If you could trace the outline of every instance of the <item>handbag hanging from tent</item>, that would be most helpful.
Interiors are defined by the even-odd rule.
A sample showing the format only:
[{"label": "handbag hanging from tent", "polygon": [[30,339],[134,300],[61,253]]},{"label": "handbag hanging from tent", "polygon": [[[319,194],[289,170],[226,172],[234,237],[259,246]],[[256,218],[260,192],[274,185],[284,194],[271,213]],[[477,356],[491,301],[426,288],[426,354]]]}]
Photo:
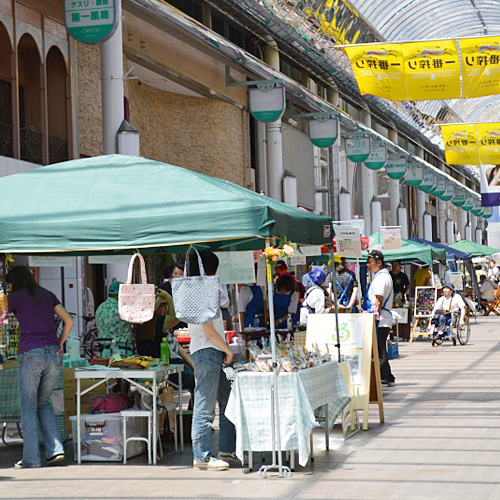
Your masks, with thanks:
[{"label": "handbag hanging from tent", "polygon": [[[187,250],[183,277],[172,279],[172,291],[175,310],[177,319],[186,323],[201,324],[209,322],[220,316],[220,281],[218,276],[207,276],[200,256],[196,248],[191,247]],[[199,276],[189,276],[189,255],[191,250],[195,251],[197,255],[200,274]]]},{"label": "handbag hanging from tent", "polygon": [[[128,272],[127,283],[120,285],[119,290],[118,305],[120,318],[125,321],[132,323],[144,323],[152,319],[154,314],[155,298],[155,289],[154,284],[148,284],[144,259],[140,253],[135,253],[130,260]],[[141,277],[141,283],[137,284],[132,283],[133,266],[136,258],[138,258],[140,263]]]}]

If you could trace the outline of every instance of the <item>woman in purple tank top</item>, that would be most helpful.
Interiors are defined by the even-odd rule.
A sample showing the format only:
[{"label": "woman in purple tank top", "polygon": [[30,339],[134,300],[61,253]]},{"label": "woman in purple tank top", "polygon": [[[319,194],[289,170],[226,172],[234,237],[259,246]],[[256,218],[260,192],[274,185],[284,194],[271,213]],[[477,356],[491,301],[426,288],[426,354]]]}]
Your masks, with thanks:
[{"label": "woman in purple tank top", "polygon": [[[20,326],[19,393],[23,434],[23,458],[15,464],[15,468],[32,468],[41,467],[38,425],[39,425],[45,450],[46,463],[50,464],[64,460],[64,451],[50,399],[53,391],[57,386],[62,366],[62,347],[72,329],[74,322],[71,316],[64,308],[54,294],[38,285],[28,268],[20,266],[12,269],[7,275],[7,282],[11,284],[11,293],[8,298],[9,311],[15,315]],[[57,336],[54,313],[65,323],[61,336]]]}]

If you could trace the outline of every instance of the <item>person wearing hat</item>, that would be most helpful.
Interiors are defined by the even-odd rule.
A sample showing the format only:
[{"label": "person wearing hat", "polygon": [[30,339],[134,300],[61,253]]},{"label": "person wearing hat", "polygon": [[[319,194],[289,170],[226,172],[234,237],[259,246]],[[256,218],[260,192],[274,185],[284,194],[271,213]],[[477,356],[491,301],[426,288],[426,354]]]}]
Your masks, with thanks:
[{"label": "person wearing hat", "polygon": [[306,291],[300,312],[300,325],[307,325],[308,314],[318,314],[327,313],[328,311],[325,307],[326,293],[322,286],[326,279],[326,275],[324,271],[320,269],[315,269],[308,273],[311,280],[313,282],[313,286]]},{"label": "person wearing hat", "polygon": [[335,258],[336,272],[335,288],[339,312],[344,312],[352,310],[353,313],[357,312],[356,307],[358,289],[359,285],[355,274],[347,268],[346,258],[340,256],[339,262]]},{"label": "person wearing hat", "polygon": [[108,299],[99,306],[96,311],[96,321],[99,338],[113,339],[117,342],[127,343],[131,345],[133,337],[132,330],[132,324],[125,321],[120,318],[118,306],[118,300],[119,286],[123,283],[119,281],[115,281],[108,287]]},{"label": "person wearing hat", "polygon": [[370,284],[366,291],[363,307],[367,312],[374,312],[376,315],[377,340],[379,355],[379,359],[382,383],[392,387],[395,383],[395,378],[393,374],[388,360],[387,343],[387,339],[391,331],[393,319],[391,311],[394,295],[392,278],[389,272],[384,265],[384,254],[379,250],[373,249],[368,252],[367,261],[367,267],[373,276]]},{"label": "person wearing hat", "polygon": [[[429,324],[429,331],[432,331],[432,327],[437,327],[437,333],[434,334],[434,339],[437,339],[443,332],[448,320],[450,320],[453,313],[460,311],[459,324],[462,328],[465,324],[465,304],[461,296],[457,293],[455,293],[454,285],[447,283],[442,287],[443,294],[437,301],[432,312],[432,318]],[[449,336],[452,334],[449,331]]]}]

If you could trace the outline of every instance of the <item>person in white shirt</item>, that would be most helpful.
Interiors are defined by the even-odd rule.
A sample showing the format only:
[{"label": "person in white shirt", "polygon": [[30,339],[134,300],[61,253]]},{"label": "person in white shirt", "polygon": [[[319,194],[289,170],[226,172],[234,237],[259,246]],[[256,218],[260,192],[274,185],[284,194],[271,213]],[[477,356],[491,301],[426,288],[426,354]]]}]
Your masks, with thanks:
[{"label": "person in white shirt", "polygon": [[314,285],[306,291],[300,312],[300,325],[307,325],[308,314],[321,314],[329,312],[325,309],[326,296],[325,292],[322,286],[326,279],[326,275],[324,271],[319,269],[316,269],[308,273],[310,278]]},{"label": "person in white shirt", "polygon": [[493,302],[495,299],[495,292],[496,288],[494,284],[493,284],[491,280],[487,279],[485,275],[481,275],[479,286],[481,295],[481,302]]},{"label": "person in white shirt", "polygon": [[[225,341],[225,336],[222,313],[212,321],[202,324],[188,324],[191,339],[190,352],[194,367],[195,385],[192,425],[193,466],[198,469],[211,470],[226,470],[229,466],[225,459],[235,460],[236,438],[234,425],[224,415],[231,389],[230,383],[222,369],[222,365],[228,365],[232,361],[233,353]],[[215,275],[219,264],[218,257],[211,251],[199,251],[206,275]],[[220,412],[219,457],[212,456],[212,426],[215,416],[216,402],[218,402]],[[195,252],[190,252],[190,276],[200,276],[197,254]]]},{"label": "person in white shirt", "polygon": [[373,312],[378,316],[377,323],[377,340],[379,355],[379,359],[382,382],[389,386],[395,386],[395,378],[393,374],[388,360],[387,343],[387,339],[390,333],[392,326],[392,315],[391,310],[394,296],[393,289],[393,281],[391,276],[384,264],[384,254],[379,250],[374,249],[369,251],[367,263],[368,270],[374,275],[368,288],[365,295],[365,302],[363,308],[369,312]]},{"label": "person in white shirt", "polygon": [[453,313],[460,312],[459,324],[462,328],[465,324],[465,304],[461,296],[455,292],[454,286],[448,283],[443,286],[443,294],[437,301],[433,309],[432,314],[433,317],[429,324],[429,331],[432,331],[432,328],[437,327],[437,333],[434,333],[434,339],[437,339],[443,332],[447,322],[451,318]]},{"label": "person in white shirt", "polygon": [[487,273],[487,278],[491,280],[495,285],[496,286],[498,286],[500,274],[500,269],[496,266],[496,262],[492,259],[489,264],[489,267]]}]

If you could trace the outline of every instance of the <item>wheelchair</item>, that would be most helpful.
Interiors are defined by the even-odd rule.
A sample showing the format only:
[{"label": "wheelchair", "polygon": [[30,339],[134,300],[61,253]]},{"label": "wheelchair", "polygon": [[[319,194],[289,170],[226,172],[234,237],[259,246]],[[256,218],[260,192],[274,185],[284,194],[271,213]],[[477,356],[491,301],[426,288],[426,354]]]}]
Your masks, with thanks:
[{"label": "wheelchair", "polygon": [[448,318],[446,325],[442,333],[436,337],[435,333],[438,326],[434,325],[433,337],[432,342],[432,346],[438,346],[442,344],[444,340],[450,339],[455,347],[457,344],[457,340],[462,345],[466,345],[470,338],[470,322],[468,310],[466,307],[465,324],[463,327],[459,325],[460,312],[453,312],[450,318]]}]

